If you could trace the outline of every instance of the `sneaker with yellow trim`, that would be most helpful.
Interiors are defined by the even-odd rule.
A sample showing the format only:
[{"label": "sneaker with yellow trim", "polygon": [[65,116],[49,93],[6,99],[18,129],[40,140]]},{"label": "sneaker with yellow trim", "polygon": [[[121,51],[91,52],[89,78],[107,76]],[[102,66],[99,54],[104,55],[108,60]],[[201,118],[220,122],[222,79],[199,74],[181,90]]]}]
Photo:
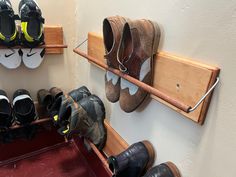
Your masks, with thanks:
[{"label": "sneaker with yellow trim", "polygon": [[33,48],[39,45],[44,43],[44,38],[43,25],[45,20],[44,19],[42,16],[42,14],[41,10],[35,0],[21,0],[19,4],[19,12],[21,20],[21,41],[23,44],[24,45],[28,47]]},{"label": "sneaker with yellow trim", "polygon": [[15,21],[18,20],[19,20],[19,16],[14,14],[14,12],[10,1],[8,0],[1,0],[0,3],[0,44],[5,45],[11,47],[17,45],[19,40],[18,39],[18,33]]}]

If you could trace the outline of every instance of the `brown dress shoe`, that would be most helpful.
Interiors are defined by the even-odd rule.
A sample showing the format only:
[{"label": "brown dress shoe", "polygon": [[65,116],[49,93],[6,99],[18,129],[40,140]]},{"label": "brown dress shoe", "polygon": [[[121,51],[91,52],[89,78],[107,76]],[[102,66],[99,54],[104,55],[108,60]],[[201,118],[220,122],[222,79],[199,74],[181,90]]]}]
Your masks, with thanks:
[{"label": "brown dress shoe", "polygon": [[[117,57],[119,64],[119,68],[122,72],[126,73],[135,78],[149,85],[153,84],[152,83],[153,77],[153,58],[157,51],[159,45],[160,35],[160,30],[158,25],[154,22],[147,20],[137,20],[133,21],[130,21],[125,24],[123,32],[122,37],[118,51]],[[121,108],[126,112],[131,112],[135,110],[144,100],[148,93],[142,89],[124,79],[121,79],[120,104]]]},{"label": "brown dress shoe", "polygon": [[[119,64],[117,60],[117,52],[122,32],[124,25],[127,20],[126,18],[118,16],[113,16],[115,17],[109,17],[103,20],[103,34],[104,38],[105,54],[105,58],[107,62],[107,65],[112,68],[119,69]],[[105,86],[106,96],[109,101],[114,103],[118,101],[120,96],[120,77],[108,71],[107,70],[105,77]]]}]

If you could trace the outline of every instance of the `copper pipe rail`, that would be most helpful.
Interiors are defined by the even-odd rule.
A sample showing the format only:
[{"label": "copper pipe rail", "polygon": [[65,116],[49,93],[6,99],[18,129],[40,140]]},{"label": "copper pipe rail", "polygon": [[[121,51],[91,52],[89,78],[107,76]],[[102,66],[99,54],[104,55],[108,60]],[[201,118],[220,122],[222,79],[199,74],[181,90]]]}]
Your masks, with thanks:
[{"label": "copper pipe rail", "polygon": [[[40,124],[51,121],[51,119],[49,118],[45,118],[43,119],[39,119],[31,123],[30,125],[35,125]],[[16,125],[9,128],[11,130],[17,129],[25,127],[21,125]]]},{"label": "copper pipe rail", "polygon": [[[215,82],[211,87],[199,100],[196,104],[192,107],[183,103],[178,100],[172,98],[166,94],[149,85],[146,84],[126,74],[117,69],[111,68],[110,68],[104,63],[95,58],[88,55],[82,51],[77,47],[73,51],[81,56],[85,58],[91,62],[119,76],[134,84],[151,94],[163,100],[181,110],[187,113],[189,113],[195,111],[206,98],[212,93],[215,88],[219,83],[220,79],[221,78],[217,77]],[[82,43],[86,42],[87,40]],[[79,45],[80,47],[81,45],[81,44]]]},{"label": "copper pipe rail", "polygon": [[189,110],[191,110],[191,106],[185,104],[177,100],[172,98],[166,94],[156,89],[151,86],[144,83],[126,74],[121,72],[121,71],[116,69],[110,68],[104,63],[88,55],[79,49],[77,48],[73,50],[76,53],[92,62],[101,67],[119,76],[136,85],[144,90],[157,97],[162,99],[168,103],[187,113],[189,113]]}]

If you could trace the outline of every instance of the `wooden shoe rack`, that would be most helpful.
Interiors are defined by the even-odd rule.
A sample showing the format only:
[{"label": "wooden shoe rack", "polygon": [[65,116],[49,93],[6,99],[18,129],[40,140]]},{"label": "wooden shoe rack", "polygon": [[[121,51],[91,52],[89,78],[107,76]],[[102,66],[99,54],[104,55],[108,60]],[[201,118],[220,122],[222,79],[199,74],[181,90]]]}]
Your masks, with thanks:
[{"label": "wooden shoe rack", "polygon": [[84,53],[78,48],[74,49],[74,52],[80,55],[85,58],[90,62],[101,68],[114,73],[136,85],[140,87],[146,91],[150,93],[152,98],[164,104],[188,118],[193,121],[201,125],[204,123],[212,95],[212,91],[219,82],[219,78],[220,68],[200,63],[193,60],[175,56],[164,52],[157,53],[154,63],[154,78],[153,87],[141,82],[136,79],[129,76],[116,69],[109,68],[105,63],[104,54],[105,48],[104,50],[103,40],[101,36],[95,33],[88,33],[88,53]]},{"label": "wooden shoe rack", "polygon": [[[36,48],[46,48],[46,54],[63,54],[64,51],[63,48],[67,48],[68,46],[63,43],[63,28],[59,26],[46,26],[45,24],[44,29],[45,41],[45,45],[39,46]],[[20,46],[16,46],[11,48],[15,49],[26,48],[24,47]],[[2,46],[0,46],[0,49],[4,49],[8,47]]]}]

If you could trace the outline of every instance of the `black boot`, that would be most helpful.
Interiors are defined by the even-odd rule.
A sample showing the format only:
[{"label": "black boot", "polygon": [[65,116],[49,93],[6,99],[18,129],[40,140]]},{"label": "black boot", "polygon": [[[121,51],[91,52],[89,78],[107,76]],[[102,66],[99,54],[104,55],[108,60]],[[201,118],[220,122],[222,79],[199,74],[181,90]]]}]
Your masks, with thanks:
[{"label": "black boot", "polygon": [[155,157],[155,153],[152,144],[147,141],[142,141],[144,142],[139,142],[132,145],[125,151],[120,154],[116,156],[112,156],[108,158],[108,162],[110,170],[114,173],[114,177],[140,177],[145,171],[147,169],[151,167],[154,161]]},{"label": "black boot", "polygon": [[62,119],[67,120],[68,120],[68,124],[63,127],[68,129],[61,129],[60,131],[66,132],[67,135],[70,136],[73,134],[78,133],[83,137],[89,140],[94,144],[96,145],[99,150],[100,150],[104,147],[106,140],[107,134],[106,129],[104,124],[105,114],[105,108],[103,103],[100,98],[95,95],[91,95],[90,97],[84,98],[77,103],[76,104],[72,104],[68,106],[65,113],[62,117]]},{"label": "black boot", "polygon": [[181,177],[180,173],[177,167],[171,162],[166,162],[168,163],[163,163],[155,167],[154,167],[147,172],[143,177]]}]

